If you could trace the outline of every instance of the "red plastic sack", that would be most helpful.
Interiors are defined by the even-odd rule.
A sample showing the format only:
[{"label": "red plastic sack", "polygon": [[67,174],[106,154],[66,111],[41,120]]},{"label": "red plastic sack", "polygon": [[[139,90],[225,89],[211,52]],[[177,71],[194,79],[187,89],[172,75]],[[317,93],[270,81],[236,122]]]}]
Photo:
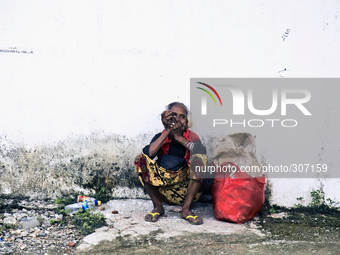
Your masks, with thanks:
[{"label": "red plastic sack", "polygon": [[252,178],[247,173],[241,172],[239,167],[230,162],[226,162],[221,165],[221,167],[229,164],[236,167],[238,170],[233,178],[230,177],[228,172],[216,172],[212,190],[212,197],[214,212],[217,219],[238,223],[243,223],[255,217],[261,208],[265,200],[265,176]]}]

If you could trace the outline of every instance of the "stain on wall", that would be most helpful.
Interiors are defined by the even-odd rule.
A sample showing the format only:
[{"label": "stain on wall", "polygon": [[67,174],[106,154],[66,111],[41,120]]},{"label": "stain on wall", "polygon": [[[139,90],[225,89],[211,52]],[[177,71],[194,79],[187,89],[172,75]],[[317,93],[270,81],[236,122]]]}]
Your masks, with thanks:
[{"label": "stain on wall", "polygon": [[[33,148],[27,148],[24,144],[16,143],[4,137],[0,137],[0,194],[24,195],[33,198],[55,198],[67,193],[80,192],[87,194],[91,192],[98,192],[104,187],[113,198],[140,198],[149,199],[138,178],[134,166],[134,158],[142,152],[142,148],[149,143],[154,135],[153,133],[147,133],[132,137],[116,134],[93,133],[88,136],[73,136],[52,145],[38,145]],[[216,136],[201,136],[202,143],[207,147],[208,165],[212,160]],[[204,190],[200,201],[211,201],[211,189],[214,179],[206,179],[204,183]]]},{"label": "stain on wall", "polygon": [[[134,168],[134,159],[141,151],[142,147],[150,141],[154,134],[145,134],[130,138],[116,134],[106,135],[95,133],[88,136],[80,136],[69,138],[49,146],[43,145],[28,149],[22,144],[12,142],[5,137],[0,137],[0,193],[5,194],[27,195],[40,198],[49,197],[53,198],[72,190],[85,192],[98,191],[103,187],[119,198],[133,196],[146,198]],[[132,189],[132,193],[126,192]]]}]

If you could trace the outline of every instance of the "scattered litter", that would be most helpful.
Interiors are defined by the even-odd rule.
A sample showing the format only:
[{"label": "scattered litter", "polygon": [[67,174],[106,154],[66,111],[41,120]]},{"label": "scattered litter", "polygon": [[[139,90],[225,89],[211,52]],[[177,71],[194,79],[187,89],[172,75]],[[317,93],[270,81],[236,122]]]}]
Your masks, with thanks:
[{"label": "scattered litter", "polygon": [[118,214],[118,212],[119,211],[116,210],[112,211],[112,214]]},{"label": "scattered litter", "polygon": [[85,201],[86,202],[80,202],[72,204],[65,206],[65,211],[66,211],[70,214],[72,214],[78,212],[80,210],[86,211],[85,210],[93,207],[93,203],[89,203]]},{"label": "scattered litter", "polygon": [[73,242],[68,242],[68,246],[70,247],[74,247],[75,245],[75,243]]},{"label": "scattered litter", "polygon": [[103,206],[101,207],[100,208],[101,211],[105,210],[105,207]]},{"label": "scattered litter", "polygon": [[94,198],[82,195],[79,195],[77,199],[77,202],[85,202],[83,201],[89,202],[93,202],[96,206],[100,206],[101,205],[101,201],[98,200]]}]

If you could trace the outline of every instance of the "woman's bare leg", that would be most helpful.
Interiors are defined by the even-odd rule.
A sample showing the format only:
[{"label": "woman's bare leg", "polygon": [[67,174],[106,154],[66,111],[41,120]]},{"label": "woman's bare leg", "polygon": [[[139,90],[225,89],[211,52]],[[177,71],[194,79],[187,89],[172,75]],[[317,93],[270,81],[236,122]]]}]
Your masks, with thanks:
[{"label": "woman's bare leg", "polygon": [[[194,216],[195,215],[190,209],[193,201],[202,184],[201,183],[200,181],[196,180],[190,179],[187,190],[187,194],[186,199],[184,203],[182,208],[181,217],[185,217],[184,218],[190,215]],[[188,219],[194,223],[203,223],[203,219],[198,217],[196,219],[190,218]]]},{"label": "woman's bare leg", "polygon": [[152,185],[148,183],[144,182],[144,186],[146,191],[150,197],[153,203],[154,208],[151,213],[155,213],[157,212],[161,215],[156,215],[152,216],[151,214],[147,214],[144,218],[150,221],[156,222],[160,216],[164,214],[164,210],[163,205],[158,195],[158,193],[155,187],[155,186]]}]

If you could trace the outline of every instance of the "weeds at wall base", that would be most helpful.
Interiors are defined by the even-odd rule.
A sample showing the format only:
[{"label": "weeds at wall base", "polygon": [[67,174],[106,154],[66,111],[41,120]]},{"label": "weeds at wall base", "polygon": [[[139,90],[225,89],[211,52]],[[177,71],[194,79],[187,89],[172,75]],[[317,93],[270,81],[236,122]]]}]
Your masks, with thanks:
[{"label": "weeds at wall base", "polygon": [[340,216],[340,208],[336,206],[340,203],[337,203],[329,198],[325,199],[325,194],[323,190],[323,185],[317,190],[312,190],[310,194],[312,199],[312,200],[306,207],[301,204],[304,199],[303,197],[296,198],[298,202],[293,208],[288,208],[276,205],[270,205],[266,208],[268,208],[268,212],[272,214],[276,212],[286,212],[303,213],[309,215],[314,215],[319,214],[336,216]]},{"label": "weeds at wall base", "polygon": [[309,203],[306,207],[301,204],[304,199],[303,197],[296,198],[299,203],[294,205],[296,206],[291,208],[280,206],[274,204],[272,205],[270,201],[271,199],[271,185],[269,181],[266,186],[265,193],[265,200],[264,204],[258,214],[261,217],[265,217],[269,214],[280,213],[280,212],[303,213],[309,215],[323,214],[325,215],[340,216],[340,207],[336,207],[340,204],[328,198],[325,200],[325,194],[323,190],[323,185],[317,190],[312,190],[310,194],[312,199],[311,203]]},{"label": "weeds at wall base", "polygon": [[[67,195],[57,199],[56,198],[55,203],[59,206],[55,210],[58,214],[63,214],[65,221],[61,222],[60,224],[67,222],[72,222],[76,227],[81,235],[87,235],[94,232],[98,228],[106,225],[104,215],[99,212],[95,213],[94,208],[83,211],[80,210],[72,216],[68,215],[67,211],[64,209],[66,205],[72,204],[77,202],[77,196],[83,194],[77,193],[72,193]],[[98,193],[92,194],[88,194],[88,196],[93,197],[103,202],[107,202],[110,198],[104,187]]]},{"label": "weeds at wall base", "polygon": [[73,223],[77,228],[78,229],[80,234],[83,235],[87,235],[94,232],[97,228],[107,225],[104,218],[104,215],[99,212],[95,213],[93,209],[87,209],[87,210],[83,212],[78,211],[80,212],[75,213],[74,220],[73,218]]}]

